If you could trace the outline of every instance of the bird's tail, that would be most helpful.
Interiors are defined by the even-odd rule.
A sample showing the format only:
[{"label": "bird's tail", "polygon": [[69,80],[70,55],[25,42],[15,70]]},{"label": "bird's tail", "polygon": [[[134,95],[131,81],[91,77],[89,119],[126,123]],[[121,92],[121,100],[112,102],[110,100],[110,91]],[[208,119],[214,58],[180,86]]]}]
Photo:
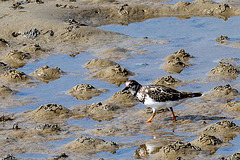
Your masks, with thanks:
[{"label": "bird's tail", "polygon": [[185,94],[185,96],[191,98],[195,97],[199,97],[203,95],[202,94],[201,92],[185,92],[182,94]]}]

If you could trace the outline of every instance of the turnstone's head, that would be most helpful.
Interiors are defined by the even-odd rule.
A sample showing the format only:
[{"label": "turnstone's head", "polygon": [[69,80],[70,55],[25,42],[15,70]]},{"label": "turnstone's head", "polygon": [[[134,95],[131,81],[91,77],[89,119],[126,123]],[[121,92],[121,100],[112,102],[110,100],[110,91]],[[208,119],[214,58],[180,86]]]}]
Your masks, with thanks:
[{"label": "turnstone's head", "polygon": [[134,95],[136,95],[138,91],[141,87],[141,83],[140,85],[137,81],[133,80],[130,80],[126,82],[126,86],[122,91],[128,90]]}]

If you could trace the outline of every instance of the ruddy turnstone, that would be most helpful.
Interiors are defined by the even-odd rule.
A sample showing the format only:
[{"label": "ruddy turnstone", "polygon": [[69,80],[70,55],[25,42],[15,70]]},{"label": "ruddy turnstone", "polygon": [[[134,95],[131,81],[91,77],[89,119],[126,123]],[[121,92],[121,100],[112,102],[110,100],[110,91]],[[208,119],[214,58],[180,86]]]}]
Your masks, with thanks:
[{"label": "ruddy turnstone", "polygon": [[149,120],[148,119],[147,123],[151,122],[154,117],[156,114],[156,109],[160,109],[164,108],[169,107],[172,113],[173,119],[173,121],[176,121],[176,117],[175,115],[172,107],[179,105],[181,103],[188,98],[198,97],[202,95],[202,93],[198,92],[192,93],[194,92],[188,92],[178,91],[174,89],[160,85],[146,85],[144,86],[134,80],[130,80],[126,82],[126,87],[121,91],[129,90],[134,96],[138,98],[138,100],[147,106],[151,107],[153,111],[153,113]]}]

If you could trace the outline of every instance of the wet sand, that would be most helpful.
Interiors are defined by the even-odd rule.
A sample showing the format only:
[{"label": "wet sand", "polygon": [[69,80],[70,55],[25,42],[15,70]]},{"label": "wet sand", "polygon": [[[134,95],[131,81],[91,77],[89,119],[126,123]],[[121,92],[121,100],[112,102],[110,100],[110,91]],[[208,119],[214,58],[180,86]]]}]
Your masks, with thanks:
[{"label": "wet sand", "polygon": [[[240,87],[235,81],[239,79],[239,59],[221,57],[217,65],[207,72],[201,82],[195,79],[186,79],[182,80],[175,77],[193,66],[197,66],[195,59],[199,56],[181,48],[163,58],[161,69],[166,73],[171,75],[154,79],[151,83],[169,86],[175,88],[190,85],[185,89],[198,90],[198,88],[188,88],[197,84],[212,83],[215,87],[204,89],[204,96],[182,104],[188,107],[177,110],[177,122],[171,122],[171,113],[168,109],[158,110],[156,118],[150,125],[144,123],[151,114],[151,109],[142,105],[138,105],[138,101],[128,92],[121,92],[123,85],[129,78],[133,79],[143,72],[127,64],[128,60],[142,55],[153,54],[145,48],[171,44],[172,42],[167,38],[134,37],[115,32],[98,29],[99,26],[112,24],[125,25],[154,18],[169,17],[176,17],[180,19],[188,19],[192,17],[214,17],[226,21],[231,17],[240,16],[240,5],[238,1],[224,2],[215,2],[203,0],[198,0],[191,2],[177,2],[157,0],[141,1],[90,0],[82,1],[66,0],[34,1],[0,1],[0,123],[1,147],[0,158],[27,158],[72,159],[107,159],[112,157],[116,159],[189,159],[193,157],[207,159],[231,159],[239,157],[239,150],[234,153],[220,154],[215,154],[218,150],[231,145],[231,141],[240,136],[239,119],[239,101],[240,95],[238,91]],[[240,41],[222,36],[216,39],[219,46],[240,49]],[[75,103],[62,99],[67,106],[56,102],[62,95],[70,97]],[[44,94],[48,103],[38,105],[42,97],[34,96]],[[65,55],[69,58],[54,59],[54,56]],[[70,86],[64,92],[60,91],[62,86]],[[23,95],[25,90],[30,89],[32,94]],[[14,108],[24,108],[19,112],[14,112]],[[74,67],[74,63],[80,64],[81,68]],[[41,63],[44,59],[49,60],[47,64]],[[142,63],[137,65],[143,67],[149,64]],[[64,61],[69,62],[70,57],[71,63],[64,65]],[[53,92],[59,87],[59,92]],[[123,156],[117,151],[124,152]],[[70,124],[76,121],[77,125]],[[63,78],[70,75],[69,79]],[[146,81],[151,78],[145,77]],[[40,91],[35,90],[42,87]]]}]

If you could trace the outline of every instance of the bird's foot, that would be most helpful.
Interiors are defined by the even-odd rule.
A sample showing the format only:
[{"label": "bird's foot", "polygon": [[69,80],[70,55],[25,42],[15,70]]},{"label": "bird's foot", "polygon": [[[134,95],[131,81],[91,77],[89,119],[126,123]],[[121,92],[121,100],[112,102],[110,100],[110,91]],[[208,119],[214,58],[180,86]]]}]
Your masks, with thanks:
[{"label": "bird's foot", "polygon": [[151,119],[149,122],[149,120],[144,123],[151,123]]},{"label": "bird's foot", "polygon": [[173,122],[178,121],[176,119],[176,115],[175,118],[174,116],[172,120]]}]

